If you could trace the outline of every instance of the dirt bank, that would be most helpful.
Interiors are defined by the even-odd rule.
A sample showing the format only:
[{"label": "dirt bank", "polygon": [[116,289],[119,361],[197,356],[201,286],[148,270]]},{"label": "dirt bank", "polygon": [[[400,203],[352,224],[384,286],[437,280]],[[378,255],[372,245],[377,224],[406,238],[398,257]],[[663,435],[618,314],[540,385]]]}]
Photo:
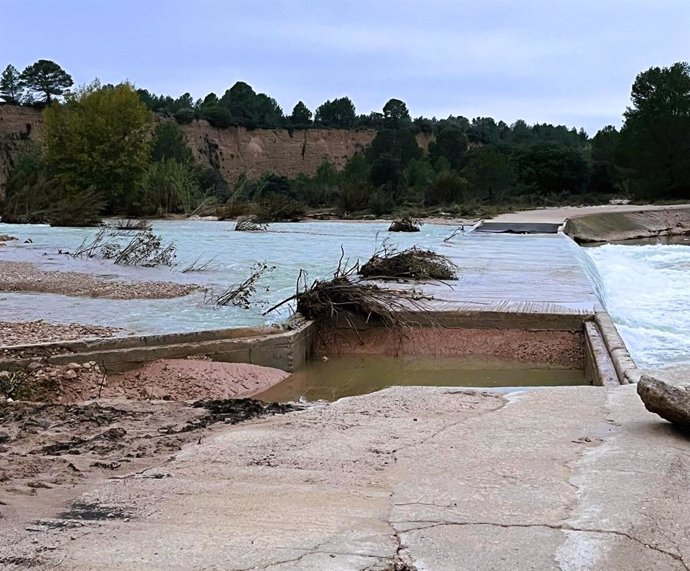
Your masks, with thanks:
[{"label": "dirt bank", "polygon": [[378,328],[356,331],[346,328],[335,331],[324,331],[318,340],[316,350],[317,355],[337,355],[376,354],[392,356],[411,355],[442,357],[452,357],[484,355],[517,362],[567,368],[582,368],[584,361],[584,344],[582,332],[576,331],[531,331],[519,329],[460,329],[424,327],[406,329],[401,331]]},{"label": "dirt bank", "polygon": [[0,291],[48,293],[65,295],[75,297],[85,297],[115,299],[164,299],[184,296],[200,288],[200,286],[167,282],[126,282],[103,279],[90,274],[74,272],[43,271],[33,263],[0,261]]}]

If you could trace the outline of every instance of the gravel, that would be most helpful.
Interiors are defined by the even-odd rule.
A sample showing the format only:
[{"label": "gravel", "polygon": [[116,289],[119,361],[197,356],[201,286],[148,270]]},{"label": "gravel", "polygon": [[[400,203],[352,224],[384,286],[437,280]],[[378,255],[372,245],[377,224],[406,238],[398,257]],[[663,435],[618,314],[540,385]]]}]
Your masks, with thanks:
[{"label": "gravel", "polygon": [[131,282],[113,281],[101,278],[85,273],[40,270],[34,263],[0,261],[0,291],[48,293],[65,295],[75,297],[85,297],[115,299],[164,299],[184,296],[198,290],[201,286],[168,282]]}]

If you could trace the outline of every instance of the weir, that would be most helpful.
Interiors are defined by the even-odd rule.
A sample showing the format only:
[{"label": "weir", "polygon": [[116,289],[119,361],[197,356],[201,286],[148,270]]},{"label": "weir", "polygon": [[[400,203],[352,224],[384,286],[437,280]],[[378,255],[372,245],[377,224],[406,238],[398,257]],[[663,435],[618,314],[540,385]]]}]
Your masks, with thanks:
[{"label": "weir", "polygon": [[[103,365],[107,371],[122,371],[156,359],[204,355],[219,361],[252,363],[292,371],[298,370],[311,358],[366,355],[372,357],[416,357],[421,360],[476,359],[514,363],[506,368],[581,371],[583,382],[599,385],[626,383],[626,370],[634,366],[608,318],[601,300],[603,289],[595,266],[574,242],[562,233],[522,235],[507,233],[471,232],[452,242],[443,242],[434,249],[450,258],[460,268],[460,280],[452,284],[430,283],[414,286],[425,298],[425,311],[413,310],[404,317],[416,326],[392,330],[360,324],[357,331],[336,324],[335,330],[317,333],[312,323],[305,323],[291,330],[259,329],[241,331],[237,329],[151,335],[12,348],[5,348],[0,368],[25,363],[39,354],[56,364],[94,361]],[[618,360],[611,359],[612,352],[620,354]]]}]

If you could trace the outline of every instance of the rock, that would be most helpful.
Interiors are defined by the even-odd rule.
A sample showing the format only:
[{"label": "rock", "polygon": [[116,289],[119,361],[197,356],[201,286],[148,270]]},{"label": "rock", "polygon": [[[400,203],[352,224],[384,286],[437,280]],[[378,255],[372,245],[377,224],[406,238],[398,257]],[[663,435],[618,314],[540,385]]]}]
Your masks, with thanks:
[{"label": "rock", "polygon": [[71,370],[67,370],[63,375],[63,378],[70,380],[77,378],[77,374],[75,370],[69,369]]},{"label": "rock", "polygon": [[5,371],[0,371],[0,380],[5,380],[10,378],[11,377],[11,373],[9,371],[3,370]]},{"label": "rock", "polygon": [[648,410],[675,424],[686,427],[690,427],[690,384],[683,384],[673,385],[647,375],[642,375],[637,386],[637,392]]},{"label": "rock", "polygon": [[41,363],[37,361],[33,361],[28,364],[27,369],[30,372],[36,371],[36,370],[41,368]]},{"label": "rock", "polygon": [[165,390],[159,387],[153,386],[145,386],[143,390],[145,398],[151,400],[167,400],[164,398],[168,395]]},{"label": "rock", "polygon": [[76,370],[81,368],[81,365],[73,362],[68,364],[67,367],[70,370]]}]

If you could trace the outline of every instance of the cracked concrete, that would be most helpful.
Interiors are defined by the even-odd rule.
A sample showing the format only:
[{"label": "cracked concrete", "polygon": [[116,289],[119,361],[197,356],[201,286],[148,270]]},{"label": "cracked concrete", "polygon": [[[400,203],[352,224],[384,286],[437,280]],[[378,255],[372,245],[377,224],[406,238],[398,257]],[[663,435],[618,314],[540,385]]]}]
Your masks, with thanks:
[{"label": "cracked concrete", "polygon": [[116,479],[75,499],[132,513],[131,518],[81,522],[76,528],[48,512],[37,532],[4,528],[0,562],[49,568],[88,569],[358,570],[387,571],[483,569],[642,570],[686,570],[690,559],[690,450],[688,437],[646,412],[634,393],[634,388],[559,387],[503,395],[438,388],[399,387],[298,412],[235,426],[184,451],[152,473],[170,476]]}]

